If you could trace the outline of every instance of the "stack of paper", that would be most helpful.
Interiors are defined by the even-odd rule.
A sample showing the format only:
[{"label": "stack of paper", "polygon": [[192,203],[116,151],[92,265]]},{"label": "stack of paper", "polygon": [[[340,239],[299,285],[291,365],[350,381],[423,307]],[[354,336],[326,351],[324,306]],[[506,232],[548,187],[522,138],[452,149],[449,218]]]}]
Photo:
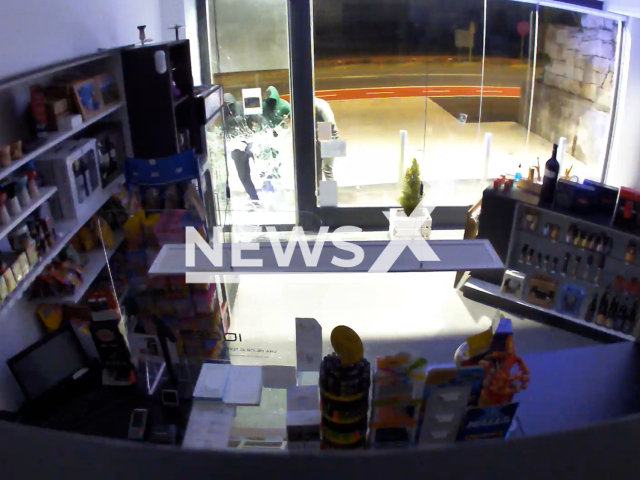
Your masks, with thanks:
[{"label": "stack of paper", "polygon": [[230,369],[223,397],[223,401],[228,404],[241,405],[260,405],[262,389],[262,366],[250,366],[232,365]]},{"label": "stack of paper", "polygon": [[221,364],[205,363],[203,365],[194,390],[194,397],[202,399],[221,400],[224,394],[231,365],[227,364]]},{"label": "stack of paper", "polygon": [[205,363],[203,365],[194,390],[194,397],[198,399],[221,400],[225,403],[236,405],[259,405],[261,400],[262,384],[262,366],[247,366],[224,364],[211,364]]}]

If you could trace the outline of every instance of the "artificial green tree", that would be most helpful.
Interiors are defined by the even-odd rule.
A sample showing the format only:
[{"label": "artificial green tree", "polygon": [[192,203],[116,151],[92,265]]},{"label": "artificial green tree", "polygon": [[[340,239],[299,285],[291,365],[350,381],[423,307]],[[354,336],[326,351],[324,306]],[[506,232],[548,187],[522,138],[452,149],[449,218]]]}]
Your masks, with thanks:
[{"label": "artificial green tree", "polygon": [[405,214],[406,214],[408,218],[419,204],[421,199],[421,186],[419,166],[416,159],[414,158],[410,167],[406,170],[403,189],[400,197],[399,202]]}]

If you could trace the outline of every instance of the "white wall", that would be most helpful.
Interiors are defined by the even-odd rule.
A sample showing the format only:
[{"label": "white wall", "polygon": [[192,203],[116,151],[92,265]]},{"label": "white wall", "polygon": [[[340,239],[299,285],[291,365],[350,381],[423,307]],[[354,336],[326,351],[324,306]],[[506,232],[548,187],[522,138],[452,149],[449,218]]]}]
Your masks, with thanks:
[{"label": "white wall", "polygon": [[146,24],[147,37],[159,39],[160,25],[159,0],[2,0],[0,11],[0,78],[65,59],[96,52],[98,48],[108,48],[138,42],[137,25]]},{"label": "white wall", "polygon": [[631,18],[628,23],[622,58],[623,63],[618,106],[614,139],[606,181],[610,184],[616,186],[640,187],[640,111],[638,107],[640,103],[640,18]]},{"label": "white wall", "polygon": [[183,27],[179,31],[179,38],[183,39],[185,38],[190,41],[190,47],[192,70],[194,85],[202,85],[201,77],[200,54],[198,36],[197,21],[196,0],[159,0],[160,10],[161,34],[160,40],[169,41],[175,40],[175,32],[171,27],[177,24]]},{"label": "white wall", "polygon": [[612,12],[625,14],[630,15],[640,16],[640,2],[637,0],[609,0],[605,2],[605,9]]},{"label": "white wall", "polygon": [[[287,0],[216,0],[216,21],[220,61],[219,72],[257,71],[289,68],[288,28],[287,5]],[[215,54],[211,52],[214,59]]]}]

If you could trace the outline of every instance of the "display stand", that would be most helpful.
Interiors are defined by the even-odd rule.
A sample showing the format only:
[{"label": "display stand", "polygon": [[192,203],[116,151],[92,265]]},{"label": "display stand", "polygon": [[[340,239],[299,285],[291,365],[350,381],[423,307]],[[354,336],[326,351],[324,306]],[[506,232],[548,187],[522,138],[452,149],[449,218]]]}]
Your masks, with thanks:
[{"label": "display stand", "polygon": [[[625,287],[640,276],[640,258],[628,249],[639,242],[640,238],[624,231],[545,208],[516,201],[505,264],[507,270],[513,270],[525,274],[525,283],[522,293],[512,294],[480,275],[474,275],[463,288],[464,295],[470,298],[534,318],[577,333],[603,341],[632,341],[638,338],[638,324],[632,329],[607,327],[599,324],[586,313],[595,295],[599,301],[605,292],[623,303],[631,305],[636,296],[629,293]],[[548,279],[555,284],[556,296],[546,304],[531,300],[530,282],[533,277]],[[563,306],[564,290],[574,287],[578,293],[579,304],[570,309]],[[492,215],[490,211],[483,205],[483,214]]]},{"label": "display stand", "polygon": [[[185,388],[180,388],[183,397],[190,397],[191,382],[204,361],[225,358],[223,322],[223,306],[219,300],[217,285],[193,285],[185,284],[184,278],[168,276],[149,278],[145,267],[144,271],[138,270],[138,278],[133,282],[145,286],[134,297],[137,320],[136,332],[129,335],[147,335],[154,344],[153,363],[146,357],[144,368],[147,379],[147,390],[151,393],[157,385],[159,378],[168,373],[172,383],[180,383]],[[126,185],[129,190],[138,189],[141,199],[150,188],[159,192],[172,185],[196,183],[199,196],[202,200],[201,178],[198,160],[192,149],[172,156],[151,160],[128,158],[125,165]],[[166,219],[176,218],[200,228],[202,221],[184,210],[164,209],[145,209],[146,214],[160,216],[152,231],[145,231],[145,248],[128,252],[132,257],[139,255],[146,257],[146,264],[153,260],[153,249],[161,248],[167,237],[184,236],[183,224],[166,223]],[[175,342],[177,358],[168,360],[168,339]],[[207,225],[203,233],[206,237],[210,237],[210,229]],[[158,244],[150,249],[150,242]]]}]

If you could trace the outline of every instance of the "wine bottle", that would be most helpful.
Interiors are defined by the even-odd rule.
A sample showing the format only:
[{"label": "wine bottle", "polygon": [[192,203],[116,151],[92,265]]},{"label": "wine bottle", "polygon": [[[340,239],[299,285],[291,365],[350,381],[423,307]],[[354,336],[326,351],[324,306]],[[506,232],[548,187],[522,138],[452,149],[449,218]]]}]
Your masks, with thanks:
[{"label": "wine bottle", "polygon": [[638,314],[639,304],[638,300],[635,300],[628,315],[623,324],[622,328],[622,332],[626,334],[631,334],[635,325]]},{"label": "wine bottle", "polygon": [[598,313],[596,317],[596,324],[604,326],[608,310],[608,296],[606,291],[602,296],[600,302],[598,309]]},{"label": "wine bottle", "polygon": [[540,205],[550,206],[553,202],[555,191],[560,169],[560,165],[557,159],[558,145],[554,144],[551,158],[546,162],[544,174],[543,183],[540,194]]},{"label": "wine bottle", "polygon": [[614,296],[610,303],[609,309],[605,321],[605,327],[611,329],[613,328],[618,311],[618,300]]},{"label": "wine bottle", "polygon": [[597,301],[598,297],[597,293],[593,296],[592,300],[588,306],[588,307],[585,314],[585,321],[589,322],[593,322],[596,314],[597,306]]},{"label": "wine bottle", "polygon": [[627,318],[629,315],[629,310],[626,304],[626,298],[622,300],[619,310],[613,323],[613,329],[619,331],[617,332],[622,332],[622,327],[627,320]]}]

